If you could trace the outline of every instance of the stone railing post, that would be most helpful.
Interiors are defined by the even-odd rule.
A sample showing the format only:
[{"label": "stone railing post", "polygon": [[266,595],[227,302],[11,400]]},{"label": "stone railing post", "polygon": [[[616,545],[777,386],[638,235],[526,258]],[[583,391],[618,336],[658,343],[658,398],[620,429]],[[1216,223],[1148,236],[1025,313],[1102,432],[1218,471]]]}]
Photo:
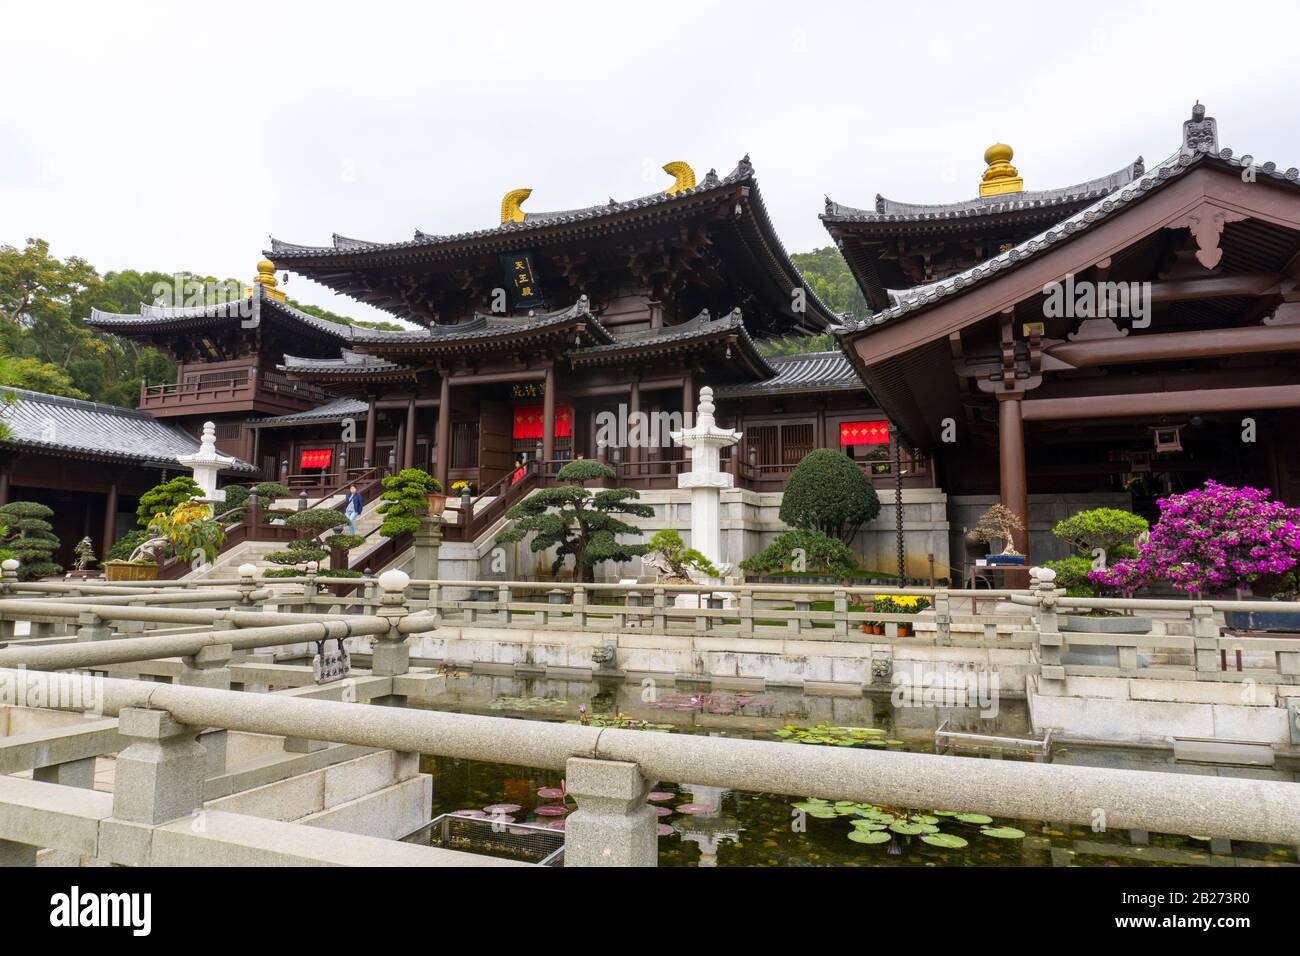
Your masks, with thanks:
[{"label": "stone railing post", "polygon": [[586,626],[586,615],[587,593],[585,586],[581,585],[575,585],[573,591],[573,623],[576,630],[584,630]]},{"label": "stone railing post", "polygon": [[509,606],[512,600],[512,589],[506,585],[499,585],[497,590],[498,616],[499,623],[508,627],[512,620],[512,616]]},{"label": "stone railing post", "polygon": [[739,599],[739,632],[742,636],[753,637],[755,632],[754,598],[751,590],[746,589],[741,592]]},{"label": "stone railing post", "polygon": [[1037,567],[1030,569],[1032,595],[1035,601],[1033,615],[1039,654],[1040,680],[1064,680],[1065,675],[1061,660],[1061,649],[1063,642],[1059,629],[1057,610],[1057,599],[1060,593],[1055,587],[1056,572],[1051,569]]},{"label": "stone railing post", "polygon": [[97,615],[89,612],[84,612],[78,616],[78,628],[76,634],[78,641],[97,641],[108,640],[113,637],[113,628]]},{"label": "stone railing post", "polygon": [[950,595],[948,591],[944,590],[936,593],[934,600],[936,627],[936,641],[938,645],[948,645],[952,644],[951,631],[951,610]]},{"label": "stone railing post", "polygon": [[833,631],[836,637],[846,637],[848,633],[847,615],[848,611],[848,592],[842,589],[836,589],[833,594],[833,610],[834,614]]},{"label": "stone railing post", "polygon": [[32,772],[32,779],[39,782],[44,782],[93,790],[96,758],[91,756],[63,763],[34,768]]},{"label": "stone railing post", "polygon": [[409,612],[406,599],[406,591],[410,582],[410,577],[400,570],[390,570],[379,576],[378,583],[383,592],[378,615],[388,620],[390,626],[387,633],[376,638],[372,651],[372,675],[389,677],[409,673],[409,648],[406,642],[406,636],[399,631],[397,625]]},{"label": "stone railing post", "polygon": [[653,604],[652,627],[655,634],[666,634],[666,590],[662,587],[655,587],[653,593]]},{"label": "stone railing post", "polygon": [[141,708],[124,708],[119,714],[119,733],[131,742],[118,756],[115,768],[113,816],[124,821],[154,825],[165,823],[187,816],[202,808],[204,781],[207,769],[207,753],[197,739],[199,728],[178,723],[167,711]]},{"label": "stone railing post", "polygon": [[1212,605],[1198,604],[1191,608],[1192,627],[1195,653],[1195,671],[1200,672],[1218,672],[1221,668],[1218,644],[1220,633],[1214,618],[1214,611]]},{"label": "stone railing post", "polygon": [[565,831],[565,867],[623,866],[657,867],[657,815],[646,799],[653,783],[644,777],[635,763],[572,757],[566,763],[566,788],[579,807],[567,820]]},{"label": "stone railing post", "polygon": [[249,562],[238,567],[239,581],[237,588],[240,594],[239,607],[245,610],[252,610],[260,608],[263,602],[262,597],[258,594],[257,579],[257,567]]},{"label": "stone railing post", "polygon": [[[437,516],[420,516],[419,527],[414,535],[413,572],[415,581],[431,581],[439,578],[439,559],[442,536],[441,525],[443,520]],[[425,601],[429,599],[429,585],[418,584],[413,587],[410,597],[417,600]]]},{"label": "stone railing post", "polygon": [[[788,630],[795,632],[811,627],[812,621],[802,618],[790,618],[787,624]],[[812,601],[807,599],[796,599],[794,602],[794,610],[797,612],[810,612],[812,609]]]}]

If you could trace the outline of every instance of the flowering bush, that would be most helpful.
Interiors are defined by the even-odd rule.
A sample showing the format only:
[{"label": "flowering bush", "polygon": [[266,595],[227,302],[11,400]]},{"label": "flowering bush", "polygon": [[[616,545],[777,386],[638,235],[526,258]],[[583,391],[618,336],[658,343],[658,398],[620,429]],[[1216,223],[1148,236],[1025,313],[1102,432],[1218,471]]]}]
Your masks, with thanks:
[{"label": "flowering bush", "polygon": [[1270,498],[1269,490],[1222,485],[1211,479],[1204,488],[1158,500],[1161,517],[1151,530],[1147,541],[1139,546],[1138,558],[1120,560],[1109,568],[1089,573],[1088,579],[1130,593],[1139,586],[1164,580],[1187,592],[1223,591],[1238,587],[1266,574],[1283,574],[1300,563],[1300,512]]},{"label": "flowering bush", "polygon": [[871,610],[882,613],[916,614],[930,607],[931,603],[929,599],[923,596],[907,595],[874,595]]}]

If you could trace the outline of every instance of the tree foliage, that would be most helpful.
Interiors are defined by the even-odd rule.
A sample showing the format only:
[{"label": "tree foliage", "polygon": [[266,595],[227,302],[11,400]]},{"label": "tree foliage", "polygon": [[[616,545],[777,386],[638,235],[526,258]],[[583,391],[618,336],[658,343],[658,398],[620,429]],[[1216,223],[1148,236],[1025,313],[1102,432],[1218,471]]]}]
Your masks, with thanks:
[{"label": "tree foliage", "polygon": [[137,508],[137,522],[140,527],[147,528],[158,514],[170,514],[178,507],[203,494],[203,490],[190,475],[179,475],[166,482],[160,484],[141,495]]},{"label": "tree foliage", "polygon": [[570,557],[574,562],[574,581],[590,582],[595,565],[607,561],[623,562],[644,554],[648,546],[619,543],[618,536],[640,535],[638,528],[621,519],[620,515],[648,518],[654,515],[653,507],[638,503],[639,493],[630,488],[587,490],[580,483],[615,478],[614,470],[597,461],[584,459],[570,462],[562,467],[556,476],[560,481],[579,483],[541,489],[510,509],[506,516],[513,522],[510,529],[498,536],[498,542],[519,542],[532,533],[530,550],[535,553],[555,548],[556,555],[550,572],[555,575]]},{"label": "tree foliage", "polygon": [[40,503],[27,501],[15,501],[0,507],[0,521],[5,529],[4,545],[21,564],[19,571],[20,580],[29,581],[60,574],[63,568],[53,561],[53,555],[60,545],[59,539],[53,532],[53,526],[48,520],[53,514],[52,509]]},{"label": "tree foliage", "polygon": [[825,246],[809,252],[791,254],[791,260],[813,292],[835,313],[849,312],[856,318],[862,318],[869,313],[866,301],[859,285],[852,275],[842,255],[834,246]]},{"label": "tree foliage", "polygon": [[419,529],[419,517],[428,514],[428,494],[442,491],[440,482],[433,476],[421,469],[406,468],[381,480],[384,490],[380,496],[382,502],[376,509],[384,518],[379,532],[383,537],[392,538],[404,533],[413,533]]},{"label": "tree foliage", "polygon": [[815,529],[801,528],[780,533],[771,544],[758,553],[740,562],[741,570],[756,574],[806,573],[832,575],[838,577],[850,576],[856,569],[857,563],[851,550],[840,540]]},{"label": "tree foliage", "polygon": [[720,573],[707,557],[696,549],[686,547],[680,533],[674,529],[664,529],[653,535],[648,544],[646,555],[647,559],[657,559],[657,563],[663,565],[671,578],[689,581],[692,570],[710,577],[717,577]]},{"label": "tree foliage", "polygon": [[871,481],[862,468],[841,452],[829,449],[817,449],[805,456],[794,469],[787,483],[779,515],[782,521],[791,528],[814,529],[848,544],[861,525],[874,519],[880,512],[880,502]]},{"label": "tree foliage", "polygon": [[1101,548],[1110,556],[1124,556],[1116,551],[1128,545],[1130,552],[1138,537],[1148,530],[1150,524],[1142,517],[1122,510],[1109,508],[1100,508],[1082,511],[1060,522],[1053,528],[1053,535],[1067,542],[1083,555],[1091,556],[1094,549]]}]

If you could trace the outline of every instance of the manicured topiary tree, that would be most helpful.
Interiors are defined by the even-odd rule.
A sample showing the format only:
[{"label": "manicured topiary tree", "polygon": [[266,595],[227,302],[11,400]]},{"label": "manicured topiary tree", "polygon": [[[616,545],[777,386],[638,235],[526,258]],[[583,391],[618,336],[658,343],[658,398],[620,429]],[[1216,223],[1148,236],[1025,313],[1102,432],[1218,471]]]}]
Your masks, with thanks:
[{"label": "manicured topiary tree", "polygon": [[377,511],[385,517],[379,531],[383,537],[392,538],[404,533],[413,533],[419,529],[419,517],[428,514],[428,494],[442,492],[442,486],[435,477],[420,469],[407,468],[382,480],[383,491]]},{"label": "manicured topiary tree", "polygon": [[794,469],[787,483],[780,511],[780,519],[791,528],[814,529],[848,544],[861,526],[875,518],[880,512],[880,503],[871,481],[862,468],[841,452],[829,449],[817,449],[805,456]]},{"label": "manicured topiary tree", "polygon": [[284,524],[297,531],[305,537],[314,538],[331,529],[344,524],[345,520],[341,512],[333,509],[323,508],[312,508],[291,513],[285,519]]},{"label": "manicured topiary tree", "polygon": [[180,475],[145,492],[139,499],[137,510],[138,526],[147,529],[158,513],[171,514],[178,506],[204,494],[202,488],[189,475]]},{"label": "manicured topiary tree", "polygon": [[1091,557],[1096,549],[1104,550],[1106,559],[1136,557],[1135,541],[1150,528],[1146,518],[1122,510],[1109,508],[1099,508],[1082,511],[1058,523],[1053,529],[1053,535],[1067,542],[1085,557]]},{"label": "manicured topiary tree", "polygon": [[741,569],[749,573],[760,574],[804,573],[845,577],[853,573],[857,567],[855,556],[842,540],[812,529],[795,529],[778,535],[772,543],[757,554],[740,562]]},{"label": "manicured topiary tree", "polygon": [[308,564],[322,562],[330,553],[313,538],[300,538],[289,542],[285,549],[267,554],[265,559],[283,567],[289,576],[304,570]]},{"label": "manicured topiary tree", "polygon": [[584,459],[566,463],[556,475],[560,481],[577,483],[539,490],[509,510],[506,515],[513,523],[510,529],[498,536],[498,542],[515,542],[533,533],[530,549],[535,553],[555,547],[556,554],[551,573],[556,573],[571,556],[574,561],[574,581],[590,582],[594,566],[605,561],[627,561],[646,552],[648,546],[621,544],[617,536],[640,534],[639,529],[617,517],[623,515],[650,518],[655,513],[651,506],[637,503],[640,494],[633,489],[610,489],[590,491],[580,485],[585,482],[614,479],[615,471],[600,462]]},{"label": "manicured topiary tree", "polygon": [[1160,516],[1145,542],[1139,544],[1137,558],[1120,560],[1107,569],[1089,572],[1089,579],[1130,593],[1139,587],[1163,582],[1190,593],[1223,592],[1242,587],[1264,575],[1281,575],[1300,565],[1300,511],[1271,498],[1269,490],[1246,487],[1232,487],[1209,479],[1204,488],[1158,500]]},{"label": "manicured topiary tree", "polygon": [[689,581],[691,570],[709,577],[718,577],[719,573],[706,556],[694,548],[686,547],[680,533],[673,529],[665,529],[656,533],[649,542],[647,551],[643,559],[649,566],[662,568],[671,580]]},{"label": "manicured topiary tree", "polygon": [[19,575],[20,580],[29,581],[60,574],[63,568],[51,558],[60,545],[59,539],[53,532],[53,525],[47,520],[54,515],[52,509],[40,503],[27,501],[16,501],[0,507],[0,521],[5,527],[4,545],[21,564]]}]

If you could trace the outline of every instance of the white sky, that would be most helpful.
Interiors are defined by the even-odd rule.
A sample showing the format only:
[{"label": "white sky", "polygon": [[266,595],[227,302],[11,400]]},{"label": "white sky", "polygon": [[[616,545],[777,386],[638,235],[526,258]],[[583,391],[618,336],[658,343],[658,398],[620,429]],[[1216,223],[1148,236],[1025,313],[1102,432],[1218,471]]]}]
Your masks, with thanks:
[{"label": "white sky", "polygon": [[[71,3],[45,1],[0,6],[0,245],[44,236],[58,256],[81,255],[100,270],[138,268],[250,278],[269,234],[297,243],[328,244],[332,232],[370,240],[407,240],[416,228],[437,234],[494,226],[504,192],[525,185],[535,190],[525,209],[560,209],[644,195],[671,183],[658,167],[675,159],[725,174],[748,152],[786,249],[803,252],[829,242],[818,218],[825,194],[851,205],[872,206],[875,194],[922,203],[974,197],[986,145],[1010,142],[1027,190],[1067,185],[1113,171],[1142,153],[1151,165],[1177,149],[1181,123],[1198,97],[1218,120],[1221,144],[1282,166],[1300,165],[1298,8],[1286,3],[1267,9],[1206,3],[796,3],[427,3],[369,2]],[[294,275],[289,295],[361,318],[383,315]]]}]

